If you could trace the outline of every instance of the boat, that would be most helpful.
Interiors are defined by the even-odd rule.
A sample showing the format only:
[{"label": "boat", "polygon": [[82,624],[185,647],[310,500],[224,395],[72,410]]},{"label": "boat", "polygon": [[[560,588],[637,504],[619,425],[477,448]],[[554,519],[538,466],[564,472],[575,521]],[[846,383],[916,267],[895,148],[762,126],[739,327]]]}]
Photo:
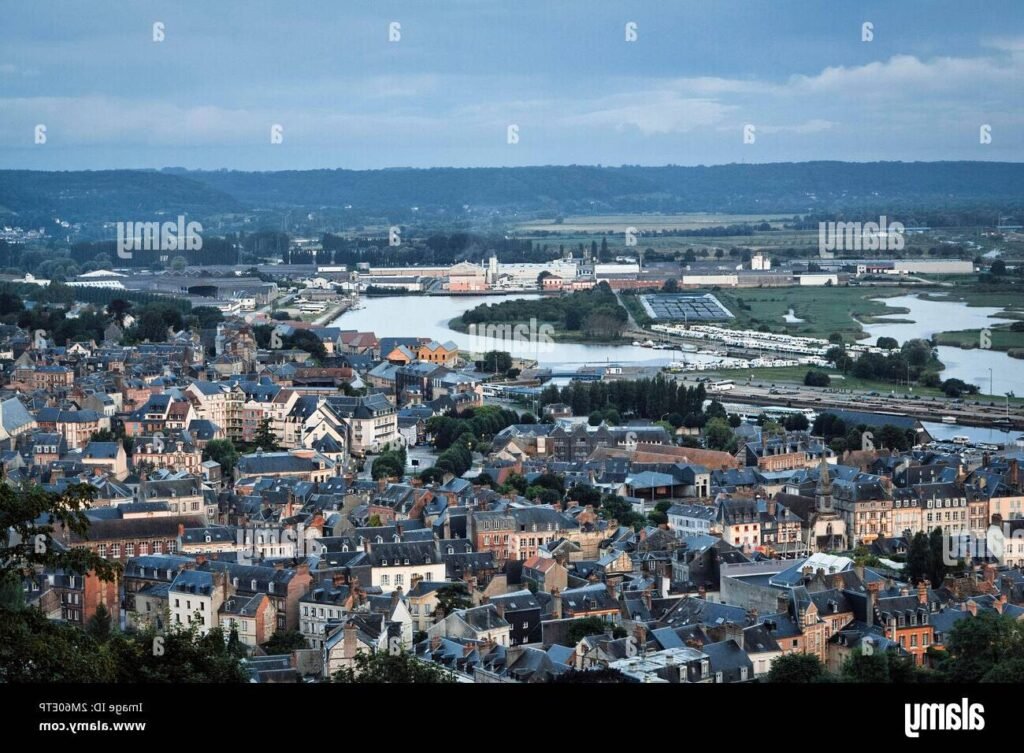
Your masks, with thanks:
[{"label": "boat", "polygon": [[957,424],[957,418],[954,416],[947,416],[942,416],[941,422],[947,424]]},{"label": "boat", "polygon": [[952,437],[951,442],[954,444],[965,445],[970,443],[970,438],[965,435],[957,435]]}]

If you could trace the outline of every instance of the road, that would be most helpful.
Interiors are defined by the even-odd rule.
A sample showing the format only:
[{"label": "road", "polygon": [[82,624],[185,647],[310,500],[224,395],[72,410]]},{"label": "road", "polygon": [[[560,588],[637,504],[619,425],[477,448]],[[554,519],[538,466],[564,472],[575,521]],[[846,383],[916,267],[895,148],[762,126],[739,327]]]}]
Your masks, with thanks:
[{"label": "road", "polygon": [[[926,421],[941,422],[944,416],[955,416],[959,425],[983,427],[997,426],[1008,415],[1005,403],[996,400],[994,406],[987,402],[968,399],[957,401],[947,398],[915,398],[904,395],[882,395],[872,396],[862,392],[839,391],[834,388],[818,388],[799,385],[781,385],[775,388],[761,380],[750,384],[737,382],[734,388],[725,392],[708,394],[722,401],[794,407],[811,407],[820,411],[830,407],[839,409],[878,412],[901,413]],[[1024,429],[1024,408],[1010,404],[1009,412],[1010,428]],[[699,377],[680,374],[680,381],[695,382]]]}]

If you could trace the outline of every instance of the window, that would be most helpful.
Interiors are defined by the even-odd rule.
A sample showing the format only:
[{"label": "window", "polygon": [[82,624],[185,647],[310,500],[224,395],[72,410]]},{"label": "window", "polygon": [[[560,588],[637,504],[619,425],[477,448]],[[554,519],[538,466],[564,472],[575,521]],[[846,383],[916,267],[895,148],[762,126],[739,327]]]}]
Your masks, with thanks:
[{"label": "window", "polygon": [[180,606],[180,600],[176,598],[175,601],[175,608],[179,608]]},{"label": "window", "polygon": [[120,544],[112,544],[111,547],[111,556],[114,558],[120,558],[121,554],[121,549]]},{"label": "window", "polygon": [[97,548],[97,554],[101,557],[107,557],[107,544],[99,544]]},{"label": "window", "polygon": [[404,575],[400,574],[396,574],[395,577],[395,585],[398,586],[402,586],[404,582]]},{"label": "window", "polygon": [[148,543],[140,543],[139,548],[139,556],[145,556],[149,554],[149,548]]},{"label": "window", "polygon": [[384,586],[388,586],[390,583],[390,576],[386,574],[385,574],[381,576],[381,584]]}]

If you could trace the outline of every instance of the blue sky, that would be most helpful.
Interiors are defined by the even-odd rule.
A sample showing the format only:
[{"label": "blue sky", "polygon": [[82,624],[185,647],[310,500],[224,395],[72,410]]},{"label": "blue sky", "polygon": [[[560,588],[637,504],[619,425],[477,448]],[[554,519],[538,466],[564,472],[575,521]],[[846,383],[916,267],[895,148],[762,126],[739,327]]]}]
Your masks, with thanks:
[{"label": "blue sky", "polygon": [[[7,2],[0,3],[0,168],[83,169],[174,166],[255,170],[561,164],[709,164],[833,159],[858,161],[975,159],[1019,161],[1024,153],[1024,2],[1012,0],[971,3],[955,0],[852,2],[829,0],[665,0],[618,2],[599,0],[329,0],[235,0]],[[153,22],[164,23],[165,41],[153,42]],[[46,144],[34,144],[35,125],[46,125]],[[991,143],[979,144],[979,128],[991,125]],[[271,126],[282,125],[283,142],[271,144]],[[390,23],[400,23],[401,40],[388,41]],[[874,40],[862,42],[862,23],[872,23]],[[519,143],[507,142],[508,125],[519,126]],[[636,23],[637,41],[624,41],[628,22]],[[743,130],[754,125],[754,143],[744,143]]]}]

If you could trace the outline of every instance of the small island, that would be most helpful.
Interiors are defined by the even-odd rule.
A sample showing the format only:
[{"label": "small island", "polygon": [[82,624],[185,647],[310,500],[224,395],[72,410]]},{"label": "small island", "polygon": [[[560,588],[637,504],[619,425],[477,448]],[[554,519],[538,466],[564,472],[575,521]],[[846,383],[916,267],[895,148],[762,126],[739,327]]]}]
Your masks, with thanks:
[{"label": "small island", "polygon": [[494,303],[481,304],[449,322],[449,327],[460,332],[472,332],[471,327],[482,333],[490,325],[503,326],[527,325],[532,321],[538,324],[548,324],[553,330],[551,336],[555,341],[566,342],[620,344],[627,341],[623,334],[628,326],[629,315],[607,283],[603,282],[590,289],[530,300],[517,299]]}]

